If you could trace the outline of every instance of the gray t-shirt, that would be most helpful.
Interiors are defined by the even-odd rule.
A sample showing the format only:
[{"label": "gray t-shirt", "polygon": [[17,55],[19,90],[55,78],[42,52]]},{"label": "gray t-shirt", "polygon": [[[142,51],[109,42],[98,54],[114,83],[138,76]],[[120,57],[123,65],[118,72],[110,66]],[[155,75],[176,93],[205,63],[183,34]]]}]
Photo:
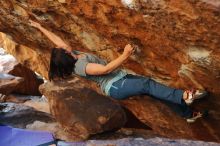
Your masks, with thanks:
[{"label": "gray t-shirt", "polygon": [[89,63],[95,63],[105,65],[108,63],[106,61],[100,58],[95,55],[81,52],[77,51],[73,51],[73,53],[78,54],[79,54],[83,53],[84,55],[80,58],[79,58],[75,64],[75,67],[73,73],[75,73],[75,74],[90,80],[97,82],[101,88],[102,92],[106,94],[107,95],[109,95],[109,91],[112,84],[126,75],[127,75],[127,72],[125,70],[117,69],[110,73],[105,75],[87,75],[86,72],[86,65]]}]

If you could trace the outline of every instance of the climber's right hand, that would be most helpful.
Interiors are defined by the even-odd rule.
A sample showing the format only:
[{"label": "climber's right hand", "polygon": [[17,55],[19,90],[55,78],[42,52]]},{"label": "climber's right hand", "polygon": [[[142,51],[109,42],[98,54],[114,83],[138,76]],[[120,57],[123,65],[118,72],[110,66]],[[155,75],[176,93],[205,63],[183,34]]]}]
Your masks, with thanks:
[{"label": "climber's right hand", "polygon": [[127,44],[124,49],[124,51],[122,55],[126,56],[127,57],[131,56],[133,54],[135,50],[130,44]]}]

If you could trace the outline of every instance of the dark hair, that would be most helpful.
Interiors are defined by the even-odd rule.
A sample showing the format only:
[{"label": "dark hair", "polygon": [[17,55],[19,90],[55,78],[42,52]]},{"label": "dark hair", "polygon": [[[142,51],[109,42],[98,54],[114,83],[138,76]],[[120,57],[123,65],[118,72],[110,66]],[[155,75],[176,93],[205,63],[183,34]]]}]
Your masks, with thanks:
[{"label": "dark hair", "polygon": [[77,59],[76,59],[67,51],[62,48],[53,48],[51,52],[50,65],[48,76],[50,81],[54,79],[56,77],[64,78],[65,77],[71,75],[76,63]]}]

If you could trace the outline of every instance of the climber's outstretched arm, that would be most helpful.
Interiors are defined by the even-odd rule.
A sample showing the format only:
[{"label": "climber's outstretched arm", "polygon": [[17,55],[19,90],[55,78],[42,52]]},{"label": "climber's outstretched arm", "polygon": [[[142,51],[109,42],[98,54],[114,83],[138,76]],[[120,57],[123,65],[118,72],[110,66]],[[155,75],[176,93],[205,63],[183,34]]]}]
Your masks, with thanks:
[{"label": "climber's outstretched arm", "polygon": [[91,75],[102,75],[111,73],[113,71],[122,65],[124,61],[125,62],[129,57],[130,56],[131,56],[135,50],[134,49],[130,44],[127,44],[124,49],[124,50],[123,54],[122,54],[117,58],[106,65],[99,64],[93,63],[88,63],[86,66],[86,74]]},{"label": "climber's outstretched arm", "polygon": [[37,28],[49,38],[58,48],[62,48],[67,50],[70,51],[72,50],[71,46],[66,43],[58,36],[52,32],[49,31],[42,27],[41,24],[38,23],[34,21],[30,20],[30,25],[36,28]]}]

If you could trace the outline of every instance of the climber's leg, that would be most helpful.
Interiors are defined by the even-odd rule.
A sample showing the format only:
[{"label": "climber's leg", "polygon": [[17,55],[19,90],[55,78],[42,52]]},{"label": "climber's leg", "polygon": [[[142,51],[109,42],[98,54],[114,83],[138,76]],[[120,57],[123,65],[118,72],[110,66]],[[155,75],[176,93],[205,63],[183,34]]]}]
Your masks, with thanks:
[{"label": "climber's leg", "polygon": [[[182,95],[183,91],[181,90],[173,89],[165,86],[145,77],[133,75],[127,75],[127,76],[118,81],[114,83],[110,90],[110,94],[112,98],[119,99],[125,99],[132,96],[146,94],[150,95],[154,97],[157,96],[156,99],[158,99],[166,104],[175,112],[179,115],[185,118],[191,117],[192,115],[192,110],[187,106],[185,102],[181,102],[181,105],[178,100],[182,99]],[[171,102],[172,98],[174,98],[174,100],[178,103]],[[178,96],[177,99],[173,96]],[[159,91],[157,93],[157,90],[161,90]],[[150,88],[151,89],[146,89],[146,88]]]},{"label": "climber's leg", "polygon": [[143,91],[143,87],[142,78],[141,78],[138,76],[130,75],[126,75],[125,77],[121,79],[114,83],[113,84],[110,89],[110,96],[116,99],[124,99],[132,96],[144,94]]},{"label": "climber's leg", "polygon": [[122,79],[118,81],[113,84],[110,90],[110,95],[115,98],[119,99],[123,99],[131,96],[138,95],[146,94],[151,96],[152,97],[168,101],[175,103],[180,104],[184,103],[183,99],[183,95],[184,91],[182,90],[171,88],[162,84],[159,83],[147,77],[140,76],[134,75],[128,75]]},{"label": "climber's leg", "polygon": [[183,99],[183,95],[184,91],[179,89],[172,88],[157,82],[151,79],[144,77],[143,77],[142,81],[144,88],[144,93],[150,95],[152,97],[168,101],[179,104],[181,104],[185,103]]}]

